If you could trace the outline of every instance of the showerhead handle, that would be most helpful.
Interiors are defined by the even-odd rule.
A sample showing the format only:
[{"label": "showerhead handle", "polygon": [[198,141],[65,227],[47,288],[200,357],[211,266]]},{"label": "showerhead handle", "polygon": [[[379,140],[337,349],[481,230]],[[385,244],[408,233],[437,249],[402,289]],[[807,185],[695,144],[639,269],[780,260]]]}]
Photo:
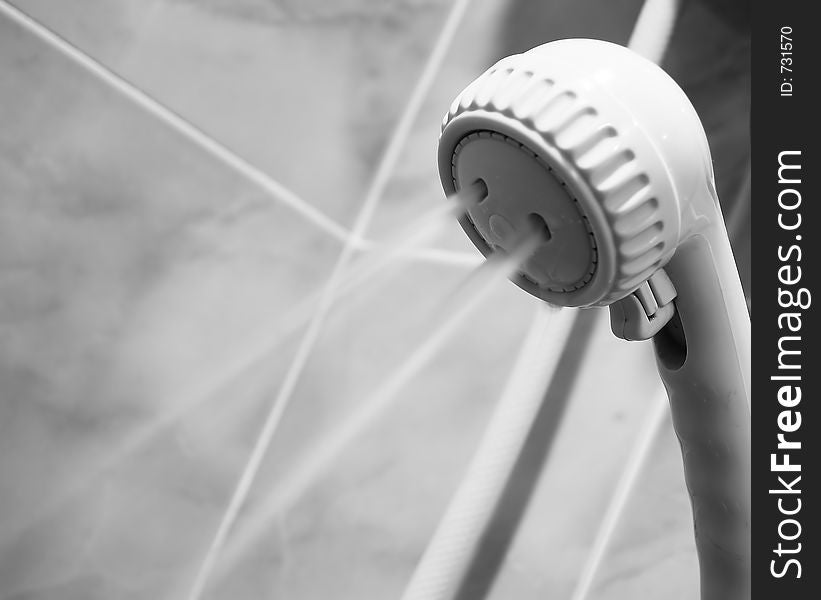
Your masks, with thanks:
[{"label": "showerhead handle", "polygon": [[548,43],[525,53],[504,58],[469,85],[453,102],[443,121],[438,153],[440,178],[447,194],[480,181],[488,193],[461,218],[462,228],[485,255],[507,250],[534,225],[544,232],[544,242],[524,265],[515,281],[521,288],[554,305],[577,307],[610,306],[613,332],[626,339],[654,339],[658,368],[670,396],[674,420],[682,446],[688,487],[692,499],[704,599],[741,600],[749,597],[749,419],[750,321],[715,190],[709,146],[699,117],[682,90],[662,69],[626,48],[602,41],[575,39]]}]

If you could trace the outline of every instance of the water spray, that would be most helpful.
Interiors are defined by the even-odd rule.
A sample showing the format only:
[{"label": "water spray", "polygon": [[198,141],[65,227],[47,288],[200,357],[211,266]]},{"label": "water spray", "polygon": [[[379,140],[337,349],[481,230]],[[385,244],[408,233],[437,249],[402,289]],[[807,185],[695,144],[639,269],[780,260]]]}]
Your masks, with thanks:
[{"label": "water spray", "polygon": [[750,597],[750,320],[716,193],[709,146],[700,119],[682,89],[656,64],[621,46],[596,40],[576,39],[548,43],[525,53],[504,58],[468,86],[453,103],[443,122],[438,154],[440,179],[448,196],[468,186],[480,186],[482,198],[459,219],[464,231],[485,256],[509,251],[525,231],[540,230],[543,240],[513,279],[524,290],[553,305],[564,307],[609,307],[613,334],[627,340],[653,340],[660,374],[669,395],[675,428],[682,447],[686,480],[692,503],[703,600],[742,600]]}]

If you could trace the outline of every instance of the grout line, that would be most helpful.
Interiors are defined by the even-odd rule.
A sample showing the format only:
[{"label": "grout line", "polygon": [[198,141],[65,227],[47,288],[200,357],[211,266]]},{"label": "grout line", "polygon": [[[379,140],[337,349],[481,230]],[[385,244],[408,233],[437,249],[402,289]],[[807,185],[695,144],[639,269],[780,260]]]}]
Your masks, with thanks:
[{"label": "grout line", "polygon": [[[223,144],[154,98],[18,8],[4,0],[0,0],[0,12],[11,20],[85,69],[100,80],[173,129],[277,200],[281,202],[336,240],[347,244],[353,233]],[[453,266],[476,266],[476,261],[468,252],[463,255],[434,251],[421,251],[407,253],[407,259]],[[363,251],[379,248],[380,244],[356,236],[353,243],[356,248]],[[412,120],[408,123],[402,123],[402,139],[407,136]],[[415,112],[424,97],[419,96],[412,99]],[[437,61],[441,62],[441,56],[437,56]],[[424,81],[428,87],[431,81]]]},{"label": "grout line", "polygon": [[665,393],[662,389],[653,399],[653,407],[641,427],[640,432],[614,491],[598,529],[593,545],[584,565],[571,599],[576,600],[584,600],[590,591],[600,564],[608,547],[642,469],[646,463],[655,438],[668,413]]},{"label": "grout line", "polygon": [[518,264],[520,256],[500,260],[498,255],[484,262],[470,273],[436,312],[444,316],[432,319],[430,326],[431,333],[415,348],[401,364],[388,375],[360,402],[289,467],[275,483],[264,499],[242,524],[226,549],[218,575],[226,575],[232,571],[251,548],[266,536],[270,522],[287,514],[322,476],[326,475],[344,452],[388,411],[402,401],[400,393],[410,380],[426,367],[447,342],[451,340],[500,282],[499,272],[506,268],[498,263],[507,261],[508,266]]},{"label": "grout line", "polygon": [[401,598],[405,600],[448,600],[454,597],[468,572],[477,547],[482,544],[487,528],[524,446],[535,419],[544,403],[549,401],[544,392],[552,379],[577,317],[577,311],[563,311],[541,302],[521,347],[504,389],[465,473],[437,526]]},{"label": "grout line", "polygon": [[253,165],[196,126],[65,39],[19,9],[4,0],[0,0],[0,12],[49,45],[63,54],[164,123],[278,200],[336,239],[345,240],[349,237],[348,230],[275,180],[259,168]]},{"label": "grout line", "polygon": [[234,524],[246,502],[254,481],[284,414],[293,397],[293,393],[322,330],[325,320],[333,305],[337,289],[342,282],[348,264],[370,222],[420,108],[446,55],[470,0],[458,0],[453,6],[428,60],[393,133],[355,221],[350,237],[346,241],[319,300],[316,310],[303,336],[265,420],[213,539],[195,576],[188,598],[198,600],[203,594]]}]

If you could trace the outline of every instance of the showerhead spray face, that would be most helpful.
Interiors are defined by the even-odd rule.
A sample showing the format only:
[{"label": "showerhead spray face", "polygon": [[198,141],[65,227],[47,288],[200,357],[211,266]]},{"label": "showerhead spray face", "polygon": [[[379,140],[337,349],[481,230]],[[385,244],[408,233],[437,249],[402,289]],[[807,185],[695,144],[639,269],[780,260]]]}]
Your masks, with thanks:
[{"label": "showerhead spray face", "polygon": [[439,174],[448,195],[480,181],[487,195],[460,219],[466,234],[485,255],[510,249],[534,226],[543,232],[543,243],[523,265],[514,282],[528,292],[554,305],[572,307],[610,306],[612,331],[625,339],[654,339],[659,371],[670,396],[674,419],[685,456],[685,468],[693,503],[702,576],[702,599],[737,600],[749,597],[749,316],[716,195],[708,142],[699,117],[683,91],[661,68],[626,48],[602,41],[575,39],[548,43],[525,53],[504,58],[469,85],[453,102],[443,122],[438,152]]},{"label": "showerhead spray face", "polygon": [[556,41],[502,60],[468,86],[453,103],[444,120],[439,147],[439,173],[446,192],[451,193],[479,179],[487,186],[487,197],[461,219],[465,231],[484,254],[507,247],[514,233],[531,221],[543,221],[550,238],[525,265],[516,283],[535,295],[559,306],[604,306],[624,297],[670,259],[680,239],[694,229],[692,198],[712,186],[712,170],[706,138],[698,117],[684,94],[660,68],[623,47],[606,42],[576,39]]}]

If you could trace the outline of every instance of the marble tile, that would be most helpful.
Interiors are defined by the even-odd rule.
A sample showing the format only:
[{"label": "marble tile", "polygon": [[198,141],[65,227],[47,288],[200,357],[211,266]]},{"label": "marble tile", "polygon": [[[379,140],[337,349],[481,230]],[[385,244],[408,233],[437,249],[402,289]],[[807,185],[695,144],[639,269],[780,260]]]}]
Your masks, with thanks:
[{"label": "marble tile", "polygon": [[[179,597],[190,583],[298,342],[292,310],[324,283],[341,248],[337,241],[159,120],[4,18],[0,18],[0,72],[14,74],[0,79],[0,186],[0,599]],[[79,0],[71,5],[19,0],[16,4],[344,225],[351,224],[383,149],[437,35],[449,3],[439,0],[373,1]],[[238,566],[211,589],[210,597],[379,598],[399,596],[461,476],[502,388],[532,315],[533,299],[502,281],[473,318],[396,398],[395,406],[339,456],[336,465],[290,512],[270,521]],[[567,597],[578,576],[617,478],[657,386],[650,349],[614,339],[604,318],[594,324],[592,347],[576,375],[558,374],[570,395],[545,463],[523,477],[541,476],[489,597],[497,598]],[[464,267],[401,263],[334,309],[312,353],[242,518],[261,506],[300,457],[320,444],[430,334],[430,323],[468,271]],[[441,116],[455,93],[499,57],[554,38],[582,35],[625,42],[640,2],[591,0],[535,3],[474,1],[414,125],[368,235],[381,239],[443,200],[435,171],[435,145]],[[667,427],[658,438],[594,585],[592,598],[691,597],[696,581],[690,515],[675,438]],[[744,32],[731,28],[699,3],[688,3],[669,56],[669,68],[693,96],[711,135],[720,189],[733,207],[748,145]],[[189,401],[196,404],[127,453],[121,448],[137,432]],[[453,223],[433,244],[457,252],[476,252]],[[243,356],[272,343],[264,358],[226,382],[223,377]],[[743,273],[749,273],[749,234],[737,249]],[[706,74],[711,50],[728,58]]]}]

